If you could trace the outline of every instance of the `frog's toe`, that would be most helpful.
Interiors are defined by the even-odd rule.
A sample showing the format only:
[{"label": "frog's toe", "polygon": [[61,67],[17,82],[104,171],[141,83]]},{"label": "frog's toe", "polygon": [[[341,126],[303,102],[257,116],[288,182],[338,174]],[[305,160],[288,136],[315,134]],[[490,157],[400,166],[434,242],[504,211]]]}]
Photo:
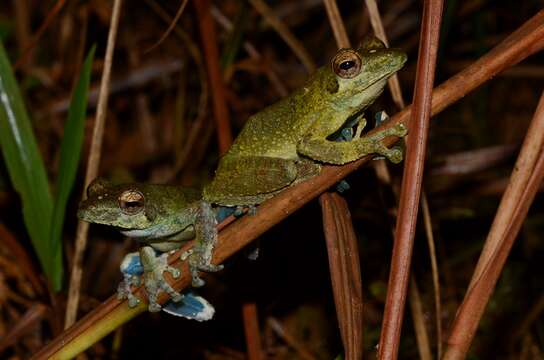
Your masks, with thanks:
[{"label": "frog's toe", "polygon": [[201,287],[206,283],[199,275],[199,271],[212,272],[216,272],[221,270],[225,267],[222,265],[218,265],[202,263],[197,262],[195,263],[190,263],[190,269],[192,280],[192,287]]},{"label": "frog's toe", "polygon": [[408,131],[407,127],[402,123],[398,123],[393,127],[394,133],[394,135],[399,137],[403,137],[407,135]]},{"label": "frog's toe", "polygon": [[391,162],[396,164],[401,162],[403,158],[403,153],[401,148],[397,147],[394,147],[390,149],[389,150],[385,155]]},{"label": "frog's toe", "polygon": [[181,294],[176,291],[175,291],[164,279],[160,281],[159,286],[161,290],[167,293],[174,302],[176,302],[180,301],[183,297]]},{"label": "frog's toe", "polygon": [[120,283],[117,289],[117,300],[123,300],[127,299],[130,307],[134,307],[138,305],[140,301],[140,299],[134,295],[133,295],[131,286],[140,286],[140,281],[139,277],[125,274],[124,280]]},{"label": "frog's toe", "polygon": [[132,308],[136,307],[140,302],[140,299],[136,297],[136,296],[131,293],[130,293],[125,297],[127,298],[129,307]]},{"label": "frog's toe", "polygon": [[159,312],[162,308],[158,303],[154,302],[152,303],[150,302],[148,306],[148,311],[151,312]]},{"label": "frog's toe", "polygon": [[181,274],[180,270],[174,267],[170,266],[166,266],[165,269],[165,271],[169,272],[172,276],[174,278],[178,278]]},{"label": "frog's toe", "polygon": [[197,265],[198,270],[202,271],[211,272],[217,272],[223,270],[224,266],[223,265],[205,264],[201,264]]},{"label": "frog's toe", "polygon": [[193,272],[192,277],[192,286],[196,288],[201,287],[205,285],[205,281],[198,275],[198,271],[197,270],[195,275]]}]

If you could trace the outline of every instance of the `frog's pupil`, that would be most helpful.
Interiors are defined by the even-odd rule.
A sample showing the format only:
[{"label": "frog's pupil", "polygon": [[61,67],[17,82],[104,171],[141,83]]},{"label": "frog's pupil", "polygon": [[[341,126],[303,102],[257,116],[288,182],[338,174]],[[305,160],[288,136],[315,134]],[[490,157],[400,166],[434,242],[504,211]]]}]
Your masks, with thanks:
[{"label": "frog's pupil", "polygon": [[349,60],[341,63],[339,67],[343,70],[348,70],[354,66],[356,62]]},{"label": "frog's pupil", "polygon": [[130,201],[126,203],[126,207],[130,208],[134,208],[142,206],[141,205],[139,201]]}]

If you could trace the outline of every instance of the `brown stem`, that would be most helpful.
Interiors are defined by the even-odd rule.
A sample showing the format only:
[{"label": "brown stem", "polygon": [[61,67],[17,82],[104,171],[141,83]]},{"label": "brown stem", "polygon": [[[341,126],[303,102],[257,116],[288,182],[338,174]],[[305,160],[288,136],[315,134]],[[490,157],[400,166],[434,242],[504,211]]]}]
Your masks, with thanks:
[{"label": "brown stem", "polygon": [[210,88],[212,91],[212,101],[220,154],[224,154],[229,148],[232,142],[232,134],[230,126],[230,118],[226,100],[226,93],[225,86],[219,62],[219,52],[217,46],[217,40],[216,36],[215,25],[210,12],[210,0],[197,0],[193,2],[196,10],[200,32],[200,36],[202,41]]},{"label": "brown stem", "polygon": [[544,155],[542,151],[544,140],[544,94],[543,92],[512,174],[509,185],[503,196],[493,223],[472,278],[471,283],[451,328],[451,333],[448,339],[448,346],[443,358],[447,360],[461,359],[465,358],[481,318],[503,268],[504,264],[530,206],[544,177]]},{"label": "brown stem", "polygon": [[407,139],[405,164],[399,204],[399,213],[397,218],[389,281],[381,333],[379,349],[379,359],[397,359],[410,271],[410,266],[417,221],[425,157],[429,123],[431,111],[431,100],[435,69],[443,1],[426,0],[424,5],[416,80],[413,110],[411,114],[410,133]]}]

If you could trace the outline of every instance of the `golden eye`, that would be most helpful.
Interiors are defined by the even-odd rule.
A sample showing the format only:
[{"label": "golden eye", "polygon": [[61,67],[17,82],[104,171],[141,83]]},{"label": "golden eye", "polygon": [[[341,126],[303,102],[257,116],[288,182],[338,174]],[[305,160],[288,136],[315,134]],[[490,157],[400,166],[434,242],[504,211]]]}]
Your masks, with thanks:
[{"label": "golden eye", "polygon": [[332,68],[335,74],[342,78],[347,79],[353,78],[359,74],[361,70],[362,63],[361,58],[358,53],[354,50],[350,49],[340,49],[335,56],[332,61]]},{"label": "golden eye", "polygon": [[134,215],[142,211],[144,208],[145,199],[143,194],[136,190],[126,190],[118,197],[119,206],[122,212],[128,215]]}]

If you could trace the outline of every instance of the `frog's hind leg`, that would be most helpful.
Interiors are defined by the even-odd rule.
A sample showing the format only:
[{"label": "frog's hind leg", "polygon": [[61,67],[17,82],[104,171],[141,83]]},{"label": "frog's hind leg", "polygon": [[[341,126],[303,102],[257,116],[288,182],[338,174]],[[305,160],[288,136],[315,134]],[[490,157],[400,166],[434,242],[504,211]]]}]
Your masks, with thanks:
[{"label": "frog's hind leg", "polygon": [[233,158],[224,158],[217,171],[214,179],[211,184],[204,189],[204,198],[213,203],[223,204],[225,199],[232,199],[255,196],[274,192],[283,188],[291,184],[297,177],[298,170],[295,161],[286,159],[267,157],[237,157]]},{"label": "frog's hind leg", "polygon": [[296,163],[297,171],[297,177],[296,181],[299,182],[316,176],[320,174],[321,168],[320,164],[308,159],[302,159]]}]

